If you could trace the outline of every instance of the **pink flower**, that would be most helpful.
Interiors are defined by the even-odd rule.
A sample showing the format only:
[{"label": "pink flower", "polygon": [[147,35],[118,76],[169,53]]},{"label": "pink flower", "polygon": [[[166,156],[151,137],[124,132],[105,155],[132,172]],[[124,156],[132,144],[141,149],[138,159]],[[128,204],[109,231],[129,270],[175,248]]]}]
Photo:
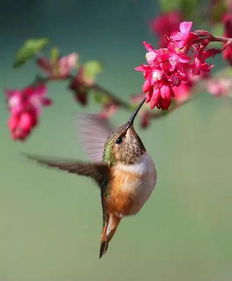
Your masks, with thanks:
[{"label": "pink flower", "polygon": [[224,96],[228,96],[232,91],[232,83],[231,79],[223,77],[219,78],[212,78],[207,80],[206,87],[207,91],[214,96],[219,97]]},{"label": "pink flower", "polygon": [[100,117],[107,119],[109,118],[117,112],[119,108],[119,106],[116,102],[112,101],[108,101],[110,102],[105,103],[102,108],[99,114]]},{"label": "pink flower", "polygon": [[223,18],[224,28],[224,36],[227,37],[232,37],[232,14],[230,13],[226,13]]},{"label": "pink flower", "polygon": [[12,138],[12,139],[16,139],[23,140],[30,134],[31,130],[37,123],[37,118],[36,114],[32,111],[27,111],[29,112],[24,111],[24,112],[16,114],[11,115],[8,121],[8,126],[11,132]]},{"label": "pink flower", "polygon": [[[224,3],[226,6],[227,10],[230,10],[231,12],[232,8],[232,0],[225,0]],[[221,0],[217,0],[219,1]]]},{"label": "pink flower", "polygon": [[186,47],[190,47],[191,44],[193,40],[197,38],[197,35],[190,31],[192,27],[192,22],[181,22],[179,27],[180,31],[179,32],[175,32],[170,36],[171,40],[175,41],[175,43],[176,47],[181,48]]},{"label": "pink flower", "polygon": [[231,46],[227,46],[223,52],[223,56],[226,61],[231,65],[232,65],[232,44]]},{"label": "pink flower", "polygon": [[180,12],[178,11],[171,11],[162,14],[155,18],[151,23],[151,27],[152,31],[158,35],[159,39],[159,43],[160,47],[166,47],[168,43],[167,37],[169,37],[174,31],[178,31],[179,25],[182,20],[182,16]]},{"label": "pink flower", "polygon": [[209,65],[206,61],[209,57],[214,57],[217,52],[216,49],[205,50],[205,48],[208,44],[208,43],[206,44],[200,44],[196,46],[193,47],[195,51],[195,53],[193,57],[194,60],[192,66],[192,71],[193,75],[199,76],[202,72],[206,72],[204,73],[210,72],[210,71],[213,67],[213,65]]},{"label": "pink flower", "polygon": [[180,32],[174,32],[170,37],[169,42],[166,48],[154,49],[152,45],[144,42],[144,46],[147,51],[146,58],[147,63],[135,68],[138,71],[142,72],[145,79],[142,88],[143,91],[146,95],[146,101],[150,104],[151,110],[155,107],[167,110],[171,103],[172,98],[182,99],[186,98],[191,94],[190,89],[195,82],[206,75],[212,69],[213,65],[209,65],[205,60],[214,56],[221,51],[220,50],[214,49],[206,49],[213,37],[208,32],[202,31],[198,34],[191,31],[192,22],[182,22],[180,25]]},{"label": "pink flower", "polygon": [[160,84],[160,87],[152,89],[154,90],[148,92],[146,102],[150,102],[150,107],[152,110],[155,106],[158,108],[162,108],[160,109],[166,110],[168,109],[171,103],[171,99],[174,95],[172,88],[167,84]]},{"label": "pink flower", "polygon": [[49,75],[50,78],[55,79],[64,79],[68,77],[75,66],[76,66],[78,57],[76,53],[72,53],[72,54],[59,58],[54,61],[50,60],[47,58],[43,57],[38,59],[37,62],[38,66],[45,72]]},{"label": "pink flower", "polygon": [[137,103],[141,102],[144,97],[144,94],[142,93],[138,94],[134,94],[130,96],[131,103],[137,105]]},{"label": "pink flower", "polygon": [[140,125],[142,128],[146,128],[150,125],[152,116],[150,112],[148,110],[144,110],[146,111],[143,111],[139,114],[140,118]]},{"label": "pink flower", "polygon": [[8,106],[11,115],[8,121],[8,125],[10,132],[11,130],[11,135],[13,139],[24,140],[30,133],[33,127],[37,126],[39,116],[41,112],[42,106],[46,106],[51,105],[51,100],[46,97],[47,87],[42,84],[37,86],[30,86],[25,88],[21,90],[17,89],[13,90],[7,90],[6,94]]},{"label": "pink flower", "polygon": [[[224,36],[227,37],[231,38],[232,36],[232,13],[230,12],[226,14],[225,14],[223,18],[224,28]],[[223,56],[226,61],[231,65],[232,65],[232,44],[231,44],[227,46],[223,52]]]}]

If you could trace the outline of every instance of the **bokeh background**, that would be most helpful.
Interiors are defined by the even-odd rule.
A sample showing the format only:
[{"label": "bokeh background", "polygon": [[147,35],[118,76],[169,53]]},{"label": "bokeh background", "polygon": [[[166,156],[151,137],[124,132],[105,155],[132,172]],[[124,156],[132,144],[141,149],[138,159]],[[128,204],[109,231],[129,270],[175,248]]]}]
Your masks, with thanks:
[{"label": "bokeh background", "polygon": [[[144,50],[141,42],[145,40],[155,44],[155,39],[148,27],[149,20],[160,12],[155,0],[119,0],[115,1],[93,0],[42,0],[4,1],[0,2],[0,88],[2,94],[0,101],[0,130],[1,134],[0,149],[0,281],[69,281],[80,280],[123,281],[127,280],[230,281],[232,274],[232,223],[231,218],[232,206],[231,133],[232,103],[227,100],[213,98],[206,93],[202,93],[197,99],[166,117],[153,122],[152,126],[145,130],[138,130],[148,150],[156,163],[158,178],[156,189],[149,201],[138,215],[124,220],[110,245],[108,253],[102,260],[98,259],[100,233],[102,224],[99,191],[90,180],[39,166],[21,157],[20,152],[24,152],[81,159],[86,159],[79,144],[75,118],[76,113],[80,111],[96,112],[98,108],[94,103],[85,109],[74,102],[65,82],[49,83],[49,95],[54,99],[54,106],[45,109],[39,126],[25,143],[18,143],[11,140],[6,126],[7,114],[3,93],[6,88],[24,87],[32,81],[36,72],[33,63],[29,63],[20,70],[12,70],[13,58],[17,49],[29,37],[51,37],[54,43],[58,45],[64,54],[77,50],[81,55],[81,60],[98,59],[103,63],[105,70],[99,77],[99,83],[127,100],[132,93],[138,93],[142,82],[142,77],[132,69],[144,61]],[[129,113],[122,110],[114,117],[114,124],[119,125],[128,119]]]}]

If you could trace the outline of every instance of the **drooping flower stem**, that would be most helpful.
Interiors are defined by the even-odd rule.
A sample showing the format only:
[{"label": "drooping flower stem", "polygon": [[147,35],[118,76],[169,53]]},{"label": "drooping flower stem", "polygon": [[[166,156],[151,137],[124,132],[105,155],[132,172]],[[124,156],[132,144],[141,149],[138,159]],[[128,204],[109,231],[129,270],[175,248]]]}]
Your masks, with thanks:
[{"label": "drooping flower stem", "polygon": [[213,39],[210,41],[218,42],[222,42],[228,44],[232,44],[232,38],[229,38],[217,36],[213,36]]}]

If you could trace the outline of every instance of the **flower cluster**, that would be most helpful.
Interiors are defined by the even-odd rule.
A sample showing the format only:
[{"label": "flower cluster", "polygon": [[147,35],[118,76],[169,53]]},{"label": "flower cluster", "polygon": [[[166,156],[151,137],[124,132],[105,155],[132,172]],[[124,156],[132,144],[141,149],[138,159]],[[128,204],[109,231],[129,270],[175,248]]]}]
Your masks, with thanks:
[{"label": "flower cluster", "polygon": [[78,57],[76,53],[73,53],[66,56],[58,58],[53,59],[49,59],[45,57],[38,58],[37,63],[38,66],[47,74],[49,78],[54,79],[63,79],[67,78],[70,74],[73,68],[76,66]]},{"label": "flower cluster", "polygon": [[180,30],[174,33],[170,36],[167,48],[154,49],[150,44],[144,42],[144,45],[147,51],[146,58],[147,63],[135,68],[137,71],[141,71],[143,73],[145,80],[142,89],[146,96],[146,101],[150,103],[151,110],[155,107],[160,108],[165,110],[168,109],[171,103],[171,99],[175,97],[175,93],[178,92],[178,87],[186,88],[184,85],[190,86],[197,76],[204,75],[208,73],[212,69],[213,65],[208,64],[206,61],[207,58],[215,56],[219,51],[215,49],[206,49],[211,39],[211,35],[205,31],[191,32],[192,22],[182,22],[180,25]]},{"label": "flower cluster", "polygon": [[[37,76],[33,85],[22,89],[6,90],[6,96],[10,114],[8,125],[12,138],[16,140],[25,140],[38,122],[42,107],[50,105],[52,101],[46,97],[47,90],[46,85],[49,81],[60,80],[67,81],[68,89],[71,90],[76,101],[83,106],[88,104],[89,97],[94,96],[94,100],[100,104],[101,108],[98,113],[102,118],[109,118],[118,111],[120,107],[130,110],[143,99],[145,94],[148,105],[139,112],[140,125],[144,128],[149,126],[152,118],[161,117],[181,106],[190,98],[193,86],[200,80],[207,78],[204,84],[209,92],[215,96],[230,96],[232,84],[229,79],[214,78],[209,76],[212,66],[205,60],[222,52],[225,59],[232,65],[232,39],[215,36],[204,30],[191,31],[192,22],[181,22],[184,16],[178,11],[172,11],[159,15],[151,24],[152,30],[158,35],[160,48],[156,49],[150,44],[143,42],[146,49],[146,63],[139,66],[135,69],[143,73],[145,80],[141,91],[139,95],[132,97],[131,102],[126,102],[95,82],[96,77],[102,70],[101,64],[95,60],[88,61],[83,64],[79,64],[79,54],[73,53],[61,57],[58,48],[51,48],[50,57],[37,57],[49,41],[47,38],[30,39],[26,41],[17,53],[14,66],[19,67],[35,56],[37,65],[43,72],[44,76]],[[232,37],[232,14],[228,12],[223,16],[224,32],[224,37]],[[208,48],[212,41],[221,42],[224,46],[219,49]],[[156,108],[167,110],[170,106],[173,99],[174,101],[171,108],[168,112],[153,112],[148,109]]]},{"label": "flower cluster", "polygon": [[[33,84],[38,86],[30,86],[20,90],[19,89],[7,90],[6,94],[8,106],[11,115],[9,119],[8,126],[13,139],[18,140],[25,140],[29,135],[33,127],[37,125],[42,106],[51,105],[51,100],[45,97],[47,90],[46,85],[48,82],[56,80],[64,80],[69,82],[68,89],[72,91],[76,101],[83,106],[87,104],[89,91],[95,87],[97,74],[101,72],[101,64],[97,61],[93,60],[77,66],[79,56],[76,52],[65,56],[61,56],[57,48],[52,48],[50,57],[45,57],[43,56],[36,59],[36,65],[46,74],[43,76],[37,76]],[[116,112],[116,106],[109,97],[107,103],[102,104],[102,110],[101,114],[107,117]],[[28,44],[26,42],[24,49],[24,53],[28,52],[27,48]],[[106,91],[99,86],[96,91]],[[20,58],[16,65],[20,65],[22,63]],[[77,73],[72,73],[74,69]]]},{"label": "flower cluster", "polygon": [[101,111],[99,112],[99,116],[105,119],[108,119],[109,118],[117,112],[119,108],[119,105],[114,101],[111,100],[103,104]]},{"label": "flower cluster", "polygon": [[7,101],[9,110],[11,114],[8,121],[8,125],[10,132],[11,130],[11,135],[13,139],[24,140],[30,133],[33,127],[37,126],[39,115],[40,115],[42,106],[47,106],[51,104],[51,100],[48,98],[46,96],[47,89],[46,89],[45,85],[39,85],[37,86],[30,86],[25,88],[21,90],[20,89],[8,90],[6,92]]}]

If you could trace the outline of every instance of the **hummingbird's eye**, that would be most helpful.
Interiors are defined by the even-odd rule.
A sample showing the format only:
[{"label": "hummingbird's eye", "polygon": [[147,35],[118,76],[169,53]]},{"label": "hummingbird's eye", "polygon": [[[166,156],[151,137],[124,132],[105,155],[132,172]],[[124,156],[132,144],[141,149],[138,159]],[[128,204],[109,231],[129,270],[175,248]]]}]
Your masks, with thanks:
[{"label": "hummingbird's eye", "polygon": [[116,144],[120,144],[122,141],[123,140],[121,136],[116,139]]}]

